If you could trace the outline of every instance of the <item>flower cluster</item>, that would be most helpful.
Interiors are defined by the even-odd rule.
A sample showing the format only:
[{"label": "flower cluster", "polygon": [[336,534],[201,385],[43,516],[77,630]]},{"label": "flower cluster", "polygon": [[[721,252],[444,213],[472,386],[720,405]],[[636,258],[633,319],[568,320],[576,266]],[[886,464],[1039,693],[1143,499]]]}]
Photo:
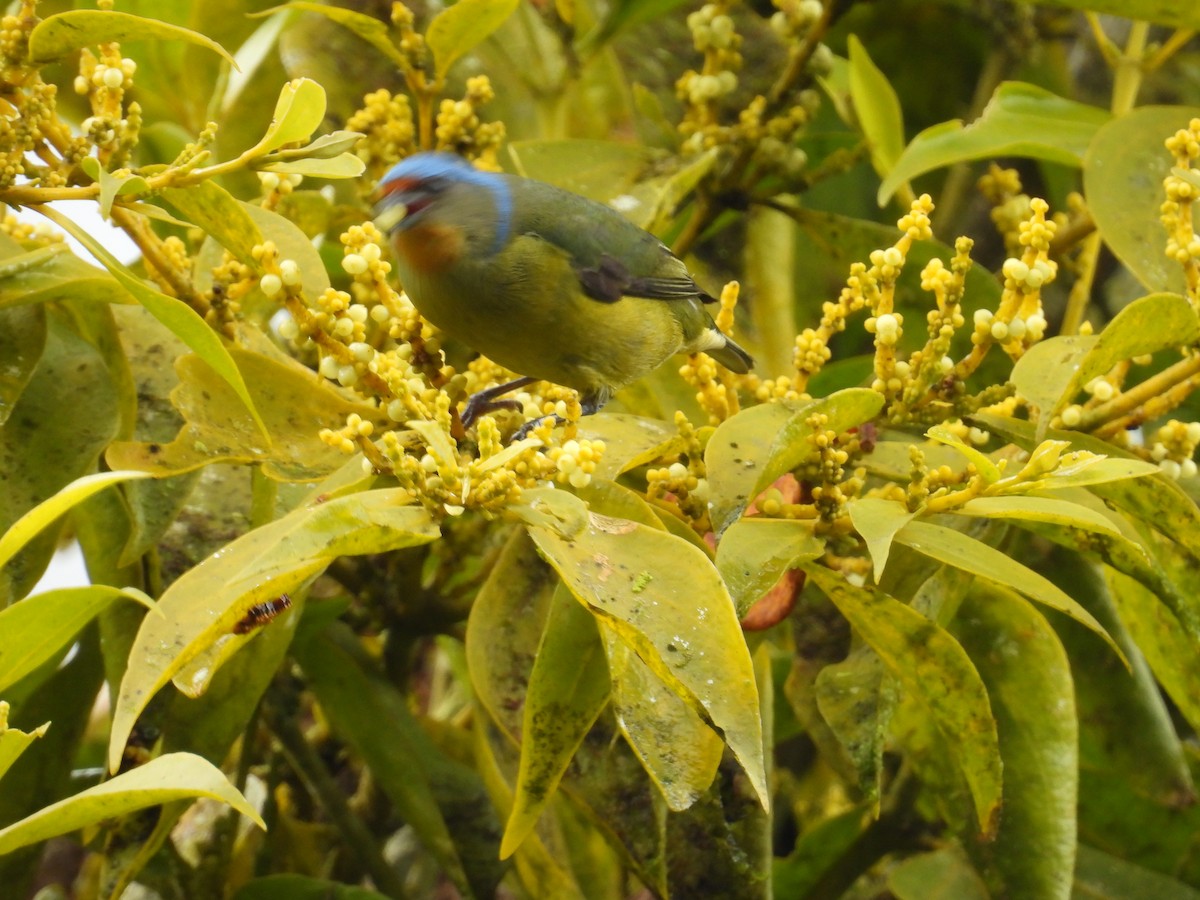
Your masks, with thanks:
[{"label": "flower cluster", "polygon": [[1194,308],[1200,310],[1200,236],[1196,232],[1194,213],[1195,202],[1200,198],[1200,118],[1193,118],[1186,129],[1182,129],[1166,140],[1166,148],[1173,155],[1175,169],[1163,180],[1167,198],[1161,206],[1161,220],[1168,233],[1166,255],[1181,265],[1185,274],[1188,293]]},{"label": "flower cluster", "polygon": [[[680,375],[697,390],[697,400],[703,410],[708,413],[710,423],[716,425],[738,412],[740,408],[736,387],[741,378],[733,373],[719,366],[706,353],[696,353],[680,369]],[[720,297],[720,310],[716,318],[716,326],[727,335],[732,333],[734,318],[733,314],[739,295],[740,287],[737,281],[726,283]]]}]

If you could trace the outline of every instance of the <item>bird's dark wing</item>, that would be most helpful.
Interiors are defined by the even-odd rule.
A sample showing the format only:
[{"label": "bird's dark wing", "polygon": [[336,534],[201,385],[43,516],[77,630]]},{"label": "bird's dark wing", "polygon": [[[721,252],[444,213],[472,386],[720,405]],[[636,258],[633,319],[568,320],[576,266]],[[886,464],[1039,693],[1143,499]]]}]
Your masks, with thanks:
[{"label": "bird's dark wing", "polygon": [[602,302],[615,302],[625,296],[668,300],[694,298],[713,303],[714,298],[700,289],[694,280],[686,276],[633,276],[622,262],[610,254],[603,254],[596,266],[576,267],[577,276],[586,295]]}]

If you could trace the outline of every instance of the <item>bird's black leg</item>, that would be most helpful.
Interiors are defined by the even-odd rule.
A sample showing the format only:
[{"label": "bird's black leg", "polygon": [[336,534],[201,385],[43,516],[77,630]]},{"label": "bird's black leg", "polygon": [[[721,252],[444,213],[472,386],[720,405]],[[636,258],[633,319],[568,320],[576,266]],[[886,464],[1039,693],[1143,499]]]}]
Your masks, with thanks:
[{"label": "bird's black leg", "polygon": [[[556,425],[566,424],[566,420],[555,414],[539,417],[528,421],[514,433],[512,440],[517,441],[524,439],[535,428],[547,419],[553,419]],[[608,397],[598,393],[590,393],[581,397],[581,415],[591,415],[597,412],[605,403]]]},{"label": "bird's black leg", "polygon": [[538,381],[539,379],[528,377],[522,377],[515,380],[480,391],[474,394],[469,398],[460,415],[464,428],[469,428],[474,421],[482,414],[499,409],[520,409],[515,400],[499,400],[503,395]]}]

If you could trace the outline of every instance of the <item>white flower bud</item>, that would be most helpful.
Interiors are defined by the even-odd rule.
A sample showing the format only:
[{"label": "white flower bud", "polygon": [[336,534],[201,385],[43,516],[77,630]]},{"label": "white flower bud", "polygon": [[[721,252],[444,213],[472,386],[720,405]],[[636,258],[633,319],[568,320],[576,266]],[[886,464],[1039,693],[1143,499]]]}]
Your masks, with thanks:
[{"label": "white flower bud", "polygon": [[280,276],[283,284],[289,286],[298,286],[301,281],[298,263],[293,259],[284,259],[279,262]]},{"label": "white flower bud", "polygon": [[259,285],[263,294],[269,298],[276,296],[282,289],[283,283],[279,275],[272,273],[267,273],[261,277]]},{"label": "white flower bud", "polygon": [[364,257],[356,253],[351,253],[344,256],[342,262],[342,266],[345,271],[352,276],[356,276],[365,273],[368,268],[368,262]]}]

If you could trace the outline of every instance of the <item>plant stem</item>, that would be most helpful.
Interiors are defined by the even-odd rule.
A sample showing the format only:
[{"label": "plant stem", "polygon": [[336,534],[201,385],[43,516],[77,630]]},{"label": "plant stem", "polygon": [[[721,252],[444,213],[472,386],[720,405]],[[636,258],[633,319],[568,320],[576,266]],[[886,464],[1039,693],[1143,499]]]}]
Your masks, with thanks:
[{"label": "plant stem", "polygon": [[1115,423],[1144,403],[1165,393],[1200,373],[1200,354],[1186,358],[1122,393],[1110,401],[1083,413],[1082,420],[1076,430],[1090,432],[1102,436],[1113,433],[1117,430]]},{"label": "plant stem", "polygon": [[1077,334],[1089,304],[1101,243],[1099,232],[1093,231],[1085,240],[1079,260],[1080,274],[1071,288],[1059,334],[1073,335]]},{"label": "plant stem", "polygon": [[263,712],[265,723],[280,744],[283,755],[318,801],[342,835],[345,846],[359,861],[370,875],[377,890],[396,900],[405,900],[408,894],[399,875],[384,859],[374,836],[362,821],[351,811],[344,795],[294,721],[264,703]]}]

